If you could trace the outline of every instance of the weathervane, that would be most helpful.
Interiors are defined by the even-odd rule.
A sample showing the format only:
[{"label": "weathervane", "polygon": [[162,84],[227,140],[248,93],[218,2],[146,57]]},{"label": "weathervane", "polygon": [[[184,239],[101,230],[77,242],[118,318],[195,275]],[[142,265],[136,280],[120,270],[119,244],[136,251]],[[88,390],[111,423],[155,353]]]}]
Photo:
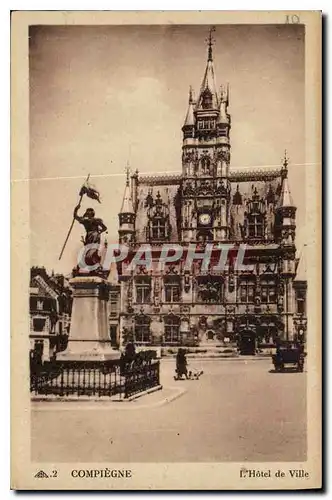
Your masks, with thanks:
[{"label": "weathervane", "polygon": [[287,150],[285,149],[284,153],[283,164],[284,169],[287,169],[289,163],[289,159],[287,154]]},{"label": "weathervane", "polygon": [[216,31],[215,27],[214,26],[210,28],[208,40],[207,38],[206,41],[208,44],[208,61],[212,61],[212,47],[215,42],[215,40],[212,35],[212,33]]},{"label": "weathervane", "polygon": [[127,160],[127,164],[125,168],[126,176],[126,185],[129,186],[130,170],[129,163]]}]

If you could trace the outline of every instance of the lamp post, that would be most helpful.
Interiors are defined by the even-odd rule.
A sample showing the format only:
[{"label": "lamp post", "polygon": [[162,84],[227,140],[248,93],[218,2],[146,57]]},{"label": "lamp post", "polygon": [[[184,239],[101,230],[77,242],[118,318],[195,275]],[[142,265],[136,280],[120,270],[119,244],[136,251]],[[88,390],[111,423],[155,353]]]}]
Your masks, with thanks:
[{"label": "lamp post", "polygon": [[288,342],[289,338],[289,329],[288,312],[288,282],[289,284],[288,276],[286,279],[285,277],[286,295],[286,303],[285,307],[286,319],[286,339]]}]

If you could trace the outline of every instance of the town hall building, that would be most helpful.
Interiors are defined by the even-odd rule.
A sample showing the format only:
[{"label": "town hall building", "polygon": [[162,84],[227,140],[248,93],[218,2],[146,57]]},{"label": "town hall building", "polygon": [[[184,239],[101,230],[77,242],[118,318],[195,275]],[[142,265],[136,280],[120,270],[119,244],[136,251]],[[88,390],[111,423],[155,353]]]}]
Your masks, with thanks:
[{"label": "town hall building", "polygon": [[[253,345],[274,343],[278,339],[305,338],[306,320],[306,306],[301,304],[301,314],[296,311],[297,298],[296,293],[300,293],[305,301],[306,282],[302,280],[298,286],[294,286],[298,264],[295,245],[296,211],[292,198],[288,178],[288,159],[286,153],[280,168],[272,170],[268,167],[257,170],[231,168],[231,130],[232,124],[229,109],[229,86],[216,87],[214,70],[212,44],[210,37],[206,67],[199,93],[196,100],[190,88],[188,108],[183,126],[182,175],[140,175],[138,171],[127,177],[124,195],[119,217],[119,243],[129,246],[128,259],[118,264],[121,303],[119,331],[121,344],[131,341],[144,345],[199,345],[208,342],[219,342],[226,338]],[[206,270],[200,260],[194,261],[190,269],[183,265],[187,247],[194,242],[202,252],[208,243],[232,245],[235,250],[245,244],[245,261],[251,269],[237,269],[232,258],[224,271],[213,270],[213,253],[210,267]],[[133,271],[127,269],[131,257],[143,243],[150,245],[153,253],[153,268],[139,267]],[[157,261],[164,243],[181,245],[184,250],[183,259],[160,267]]]}]

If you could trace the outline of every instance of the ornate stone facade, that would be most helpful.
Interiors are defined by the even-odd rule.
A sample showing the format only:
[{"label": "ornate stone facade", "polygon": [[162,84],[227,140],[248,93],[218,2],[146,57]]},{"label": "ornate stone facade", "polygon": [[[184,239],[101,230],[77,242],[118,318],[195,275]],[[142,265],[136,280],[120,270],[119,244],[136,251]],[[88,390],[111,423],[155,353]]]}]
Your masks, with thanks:
[{"label": "ornate stone facade", "polygon": [[[128,258],[118,266],[121,291],[120,334],[122,343],[132,339],[139,344],[169,344],[196,345],[213,341],[219,342],[226,337],[240,341],[242,337],[253,343],[270,344],[277,338],[292,339],[297,330],[294,323],[295,299],[293,283],[296,276],[295,218],[296,208],[293,204],[288,183],[288,160],[286,155],[280,168],[275,170],[243,171],[230,168],[230,141],[231,119],[229,112],[229,87],[216,88],[211,44],[209,44],[207,65],[197,101],[190,90],[188,109],[183,127],[182,175],[147,176],[136,173],[127,179],[124,199],[119,217],[119,242],[129,246]],[[240,245],[246,244],[245,262],[251,265],[251,270],[239,270],[230,258],[228,269],[216,272],[211,264],[207,269],[197,259],[188,270],[184,264],[186,249],[192,242],[203,252],[208,243],[232,245],[235,253]],[[153,263],[151,270],[142,266],[134,272],[127,270],[131,257],[143,243],[152,246]],[[184,249],[183,258],[164,266],[159,264],[161,249],[165,243],[180,244]],[[213,250],[211,263],[216,256]]]}]

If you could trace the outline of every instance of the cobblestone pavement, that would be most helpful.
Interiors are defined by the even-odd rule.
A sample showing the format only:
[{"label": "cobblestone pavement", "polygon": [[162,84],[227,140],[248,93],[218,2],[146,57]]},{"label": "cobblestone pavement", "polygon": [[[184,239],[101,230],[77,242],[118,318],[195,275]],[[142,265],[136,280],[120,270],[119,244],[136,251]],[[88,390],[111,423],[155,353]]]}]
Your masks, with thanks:
[{"label": "cobblestone pavement", "polygon": [[[191,365],[205,371],[199,381],[174,381],[174,360],[163,360],[161,372],[165,390],[141,398],[133,403],[132,412],[106,404],[99,406],[88,403],[72,404],[69,409],[60,403],[42,403],[34,404],[31,417],[32,433],[32,460],[44,462],[105,462],[111,463],[144,462],[213,462],[234,461],[238,462],[291,461],[304,461],[306,457],[306,373],[287,372],[279,374],[271,373],[271,360],[246,360],[242,358],[235,360],[190,360]],[[182,394],[172,400],[172,387],[183,388]]]}]

